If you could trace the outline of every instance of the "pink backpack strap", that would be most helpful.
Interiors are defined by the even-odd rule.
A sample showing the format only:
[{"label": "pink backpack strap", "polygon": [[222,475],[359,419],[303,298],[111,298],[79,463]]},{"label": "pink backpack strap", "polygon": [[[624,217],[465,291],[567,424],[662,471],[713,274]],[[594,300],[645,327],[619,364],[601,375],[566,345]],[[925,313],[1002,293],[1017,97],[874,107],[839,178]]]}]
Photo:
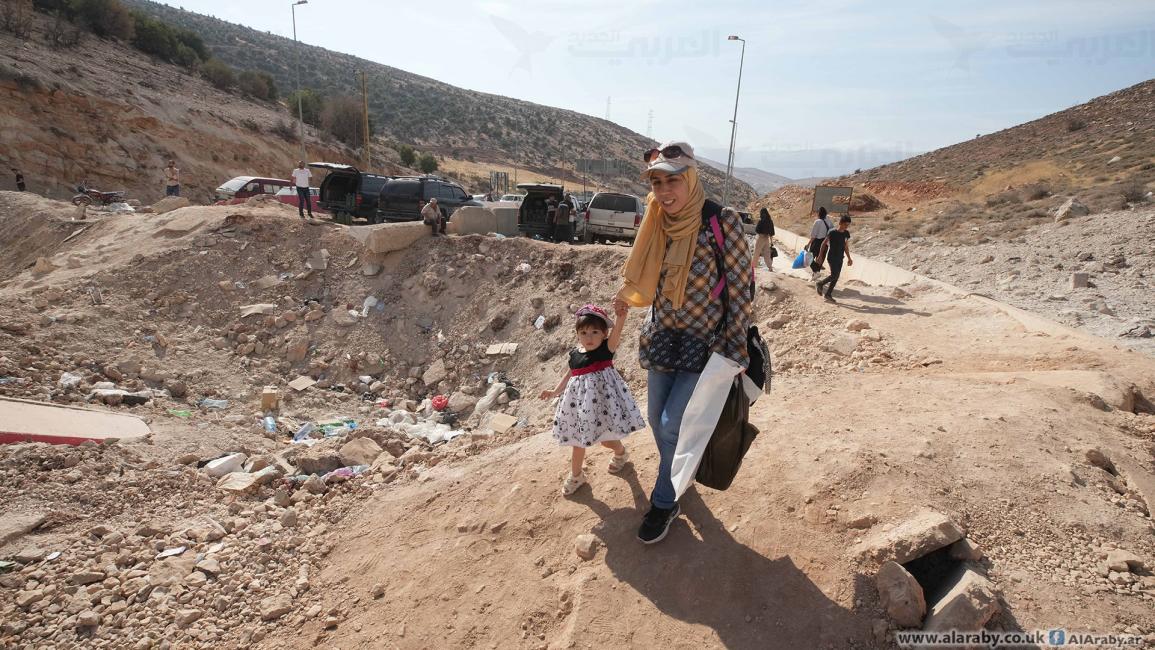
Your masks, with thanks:
[{"label": "pink backpack strap", "polygon": [[[717,215],[710,217],[710,223],[713,233],[716,246],[724,259],[723,236]],[[711,292],[711,297],[715,300],[719,298],[726,285],[726,280],[725,269],[718,269],[719,275],[719,280]]]}]

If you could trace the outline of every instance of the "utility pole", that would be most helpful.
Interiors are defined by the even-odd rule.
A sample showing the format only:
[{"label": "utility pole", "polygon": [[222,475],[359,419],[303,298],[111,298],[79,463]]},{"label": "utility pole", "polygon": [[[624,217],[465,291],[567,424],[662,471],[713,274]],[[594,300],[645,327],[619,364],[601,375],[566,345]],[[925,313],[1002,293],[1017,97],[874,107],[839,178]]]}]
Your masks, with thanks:
[{"label": "utility pole", "polygon": [[296,85],[298,104],[298,132],[301,155],[301,160],[307,162],[307,157],[304,139],[302,97],[300,77],[300,45],[297,39],[297,35],[295,19],[295,7],[299,5],[307,4],[308,0],[298,0],[291,5],[294,48],[296,55]]},{"label": "utility pole", "polygon": [[728,206],[728,200],[735,155],[736,119],[739,99],[743,64],[744,64],[744,52],[746,41],[738,36],[734,35],[729,35],[728,40],[735,41],[741,41],[742,45],[739,71],[732,124],[732,131],[723,197],[723,205]]},{"label": "utility pole", "polygon": [[368,171],[371,166],[370,136],[368,112],[366,74],[364,70],[360,72],[363,106],[363,160],[364,170]]}]

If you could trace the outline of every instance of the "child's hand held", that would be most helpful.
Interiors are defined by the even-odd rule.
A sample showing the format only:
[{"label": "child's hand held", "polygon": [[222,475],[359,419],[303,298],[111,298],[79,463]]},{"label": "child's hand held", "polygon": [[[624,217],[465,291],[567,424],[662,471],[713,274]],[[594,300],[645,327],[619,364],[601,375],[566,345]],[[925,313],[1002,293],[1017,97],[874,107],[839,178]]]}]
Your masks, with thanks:
[{"label": "child's hand held", "polygon": [[554,397],[554,392],[550,390],[545,390],[539,395],[540,399],[545,400],[550,399]]}]

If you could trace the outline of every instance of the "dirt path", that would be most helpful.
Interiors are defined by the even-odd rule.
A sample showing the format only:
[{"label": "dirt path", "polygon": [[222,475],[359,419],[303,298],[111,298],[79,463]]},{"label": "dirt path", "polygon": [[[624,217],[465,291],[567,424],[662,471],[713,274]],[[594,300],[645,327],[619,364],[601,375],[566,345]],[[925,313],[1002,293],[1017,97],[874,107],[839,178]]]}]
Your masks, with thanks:
[{"label": "dirt path", "polygon": [[[568,501],[557,494],[566,459],[545,434],[479,456],[464,465],[433,467],[412,485],[376,495],[340,533],[321,578],[340,623],[329,633],[317,622],[306,622],[303,632],[272,634],[264,647],[543,647],[885,647],[888,642],[869,567],[852,558],[847,550],[866,533],[847,524],[866,516],[882,528],[924,507],[954,516],[986,551],[991,574],[1006,593],[1002,627],[1120,630],[1131,625],[1152,633],[1151,594],[1117,595],[1095,573],[1099,549],[1107,540],[1149,558],[1155,554],[1150,521],[1132,494],[1121,506],[1107,474],[1087,464],[1083,452],[1091,446],[1151,467],[1152,418],[1092,407],[1088,384],[1108,376],[1117,385],[1136,383],[1150,395],[1153,361],[1075,332],[1033,330],[995,306],[930,290],[905,299],[893,299],[888,288],[851,287],[838,307],[824,306],[802,281],[778,277],[776,312],[793,317],[772,339],[787,342],[794,328],[804,328],[820,340],[839,334],[848,318],[865,318],[890,346],[892,359],[850,371],[841,357],[809,349],[814,371],[789,373],[753,410],[752,418],[763,431],[730,491],[698,490],[684,499],[684,514],[663,544],[645,548],[633,538],[657,464],[649,434],[634,435],[635,469],[617,478],[604,473],[605,454],[592,454],[593,485]],[[584,563],[574,552],[574,538],[591,531],[603,544],[595,559]],[[385,586],[383,598],[370,597],[374,584]],[[1076,371],[1055,380],[1054,370]]]}]

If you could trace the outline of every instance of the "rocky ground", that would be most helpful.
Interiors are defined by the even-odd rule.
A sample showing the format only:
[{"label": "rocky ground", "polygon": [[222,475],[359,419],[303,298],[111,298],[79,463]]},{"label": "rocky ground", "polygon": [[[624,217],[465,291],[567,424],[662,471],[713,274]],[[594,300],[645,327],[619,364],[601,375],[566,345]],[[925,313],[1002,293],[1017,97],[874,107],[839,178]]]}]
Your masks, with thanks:
[{"label": "rocky ground", "polygon": [[[1000,630],[1050,627],[1155,635],[1152,525],[1155,425],[1142,406],[1155,391],[1152,361],[1075,330],[1022,318],[994,303],[920,284],[896,288],[849,283],[839,306],[826,305],[800,278],[760,272],[756,312],[775,359],[774,391],[754,405],[751,418],[763,430],[730,491],[692,490],[666,543],[645,549],[633,537],[657,459],[647,434],[633,435],[634,467],[618,478],[603,473],[604,454],[590,453],[592,485],[570,500],[557,495],[566,458],[547,435],[551,407],[529,397],[556,383],[572,339],[568,315],[585,302],[607,302],[627,249],[614,246],[571,247],[479,236],[428,239],[388,256],[373,255],[338,225],[301,222],[289,208],[264,203],[153,214],[96,215],[80,225],[71,206],[0,193],[3,244],[24,256],[0,278],[0,395],[85,405],[143,416],[154,432],[146,441],[72,447],[26,444],[0,447],[0,641],[7,647],[538,647],[695,645],[733,647],[891,647],[904,615],[874,575],[897,548],[886,537],[911,526],[912,512],[936,512],[982,551],[968,566],[990,584],[984,624]],[[645,399],[632,315],[618,365],[640,399]],[[267,431],[261,401],[267,386],[280,396]],[[309,422],[317,431],[294,445],[292,438]]]},{"label": "rocky ground", "polygon": [[1021,235],[1009,239],[987,236],[972,244],[948,244],[930,237],[901,238],[869,228],[855,228],[854,247],[861,253],[1053,319],[1147,354],[1155,354],[1155,250],[1144,234],[1155,229],[1155,208],[1146,208],[1081,216],[1038,224]]}]

